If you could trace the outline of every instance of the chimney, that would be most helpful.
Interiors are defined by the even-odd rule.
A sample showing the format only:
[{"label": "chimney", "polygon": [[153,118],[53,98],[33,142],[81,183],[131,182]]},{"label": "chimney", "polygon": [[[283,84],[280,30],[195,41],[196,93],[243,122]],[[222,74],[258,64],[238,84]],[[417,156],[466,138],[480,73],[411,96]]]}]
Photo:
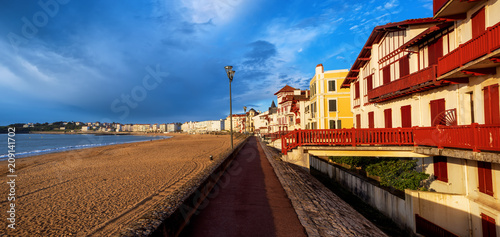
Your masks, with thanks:
[{"label": "chimney", "polygon": [[316,74],[324,73],[324,69],[322,64],[318,64],[316,67]]}]

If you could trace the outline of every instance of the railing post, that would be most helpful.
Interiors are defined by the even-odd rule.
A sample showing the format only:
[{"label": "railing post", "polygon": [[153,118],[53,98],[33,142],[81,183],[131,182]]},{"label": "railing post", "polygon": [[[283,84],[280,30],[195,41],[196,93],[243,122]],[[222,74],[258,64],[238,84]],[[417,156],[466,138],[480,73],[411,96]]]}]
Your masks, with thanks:
[{"label": "railing post", "polygon": [[352,141],[350,142],[352,142],[352,146],[355,147],[356,145],[356,129],[353,127],[351,130],[351,137]]},{"label": "railing post", "polygon": [[477,128],[478,123],[472,123],[471,126],[473,138],[473,144],[471,144],[472,146],[473,152],[477,152],[481,151],[477,148],[478,144],[478,139],[479,141],[478,135],[479,137],[478,130],[478,126]]}]

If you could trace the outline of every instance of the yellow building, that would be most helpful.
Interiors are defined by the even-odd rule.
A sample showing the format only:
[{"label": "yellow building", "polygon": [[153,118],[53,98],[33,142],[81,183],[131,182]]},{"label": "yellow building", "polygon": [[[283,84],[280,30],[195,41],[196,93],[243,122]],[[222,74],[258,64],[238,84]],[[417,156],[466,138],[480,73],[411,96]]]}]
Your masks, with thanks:
[{"label": "yellow building", "polygon": [[353,128],[353,114],[351,110],[350,99],[350,88],[341,88],[341,86],[348,73],[348,69],[338,70],[331,70],[325,72],[322,64],[318,64],[316,67],[316,71],[314,76],[310,82],[310,115],[305,129],[328,129]]}]

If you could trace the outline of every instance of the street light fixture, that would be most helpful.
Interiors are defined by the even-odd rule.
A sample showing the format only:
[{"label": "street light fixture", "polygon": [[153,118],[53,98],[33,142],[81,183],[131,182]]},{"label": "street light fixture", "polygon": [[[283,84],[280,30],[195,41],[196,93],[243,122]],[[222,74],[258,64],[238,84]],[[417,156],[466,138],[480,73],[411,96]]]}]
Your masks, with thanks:
[{"label": "street light fixture", "polygon": [[225,70],[229,79],[229,85],[230,103],[230,126],[231,144],[231,149],[233,149],[233,128],[232,115],[232,104],[231,87],[231,83],[233,79],[235,71],[233,69],[232,71],[232,66],[225,66]]}]

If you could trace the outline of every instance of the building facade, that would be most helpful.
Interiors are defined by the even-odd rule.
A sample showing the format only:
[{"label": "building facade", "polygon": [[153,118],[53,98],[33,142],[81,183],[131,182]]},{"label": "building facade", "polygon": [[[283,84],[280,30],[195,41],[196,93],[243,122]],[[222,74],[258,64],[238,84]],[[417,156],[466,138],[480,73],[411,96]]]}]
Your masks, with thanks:
[{"label": "building facade", "polygon": [[[481,132],[491,126],[500,124],[499,86],[500,60],[500,3],[496,1],[484,1],[434,0],[434,18],[413,19],[376,27],[365,44],[343,83],[342,88],[351,88],[351,102],[355,120],[355,127],[362,128],[434,127],[436,132],[429,135],[428,144],[439,148],[441,145],[437,143],[439,128],[470,129],[475,132]],[[411,191],[415,220],[424,220],[435,228],[461,236],[500,236],[500,201],[500,163],[499,154],[494,152],[448,149],[446,153],[441,151],[427,158],[420,158],[421,170],[431,175],[428,187],[432,192]],[[490,133],[490,144],[500,139],[500,134]],[[418,233],[423,227],[416,224],[413,229]],[[455,139],[450,137],[445,140]]]},{"label": "building facade", "polygon": [[325,72],[322,63],[316,66],[314,77],[310,80],[310,99],[307,107],[308,119],[304,124],[304,128],[311,129],[334,129],[349,128],[353,127],[353,115],[350,108],[350,88],[340,88],[349,70],[331,70]]}]

